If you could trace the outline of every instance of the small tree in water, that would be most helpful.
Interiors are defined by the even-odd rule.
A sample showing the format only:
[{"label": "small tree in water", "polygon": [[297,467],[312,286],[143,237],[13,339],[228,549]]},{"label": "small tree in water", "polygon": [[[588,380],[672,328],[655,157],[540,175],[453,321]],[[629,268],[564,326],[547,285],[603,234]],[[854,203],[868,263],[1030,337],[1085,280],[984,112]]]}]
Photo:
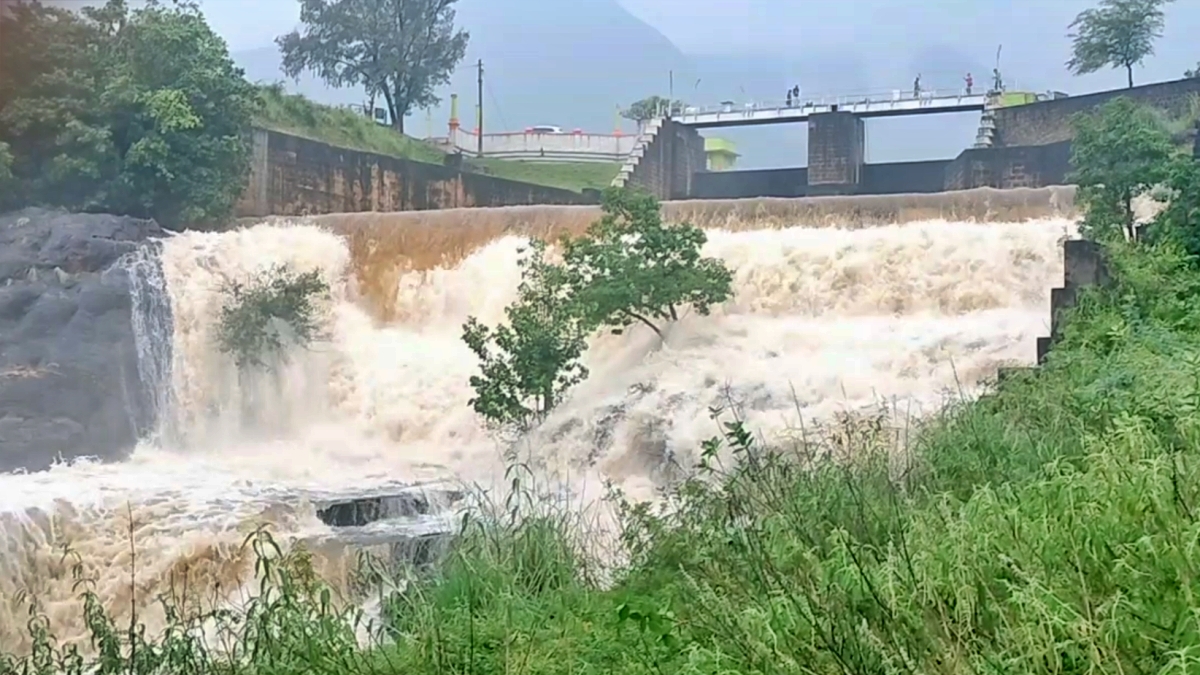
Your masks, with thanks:
[{"label": "small tree in water", "polygon": [[490,328],[481,324],[475,317],[470,317],[463,327],[463,340],[480,361],[481,374],[470,378],[469,382],[476,394],[468,403],[492,426],[523,432],[541,422],[552,409],[559,404],[569,389],[586,378],[588,371],[579,361],[586,347],[586,329],[574,311],[571,288],[563,269],[545,261],[546,244],[534,240],[527,256],[521,260],[522,280],[516,301],[504,310],[509,324]]},{"label": "small tree in water", "polygon": [[222,307],[217,333],[218,345],[222,352],[232,355],[240,370],[251,368],[268,368],[286,358],[288,348],[296,346],[305,346],[319,335],[315,300],[328,296],[329,288],[317,270],[297,274],[286,265],[277,265],[248,283],[230,282],[221,288],[227,303]]},{"label": "small tree in water", "polygon": [[562,240],[563,264],[547,263],[545,242],[533,241],[530,254],[521,261],[523,276],[517,300],[506,309],[508,324],[489,329],[472,317],[464,326],[464,341],[480,360],[482,374],[469,378],[476,395],[469,405],[491,425],[524,431],[541,422],[589,372],[580,362],[588,336],[603,326],[618,334],[634,323],[643,323],[663,338],[663,322],[677,320],[682,307],[690,305],[703,315],[732,295],[732,275],[721,261],[699,255],[706,238],[702,229],[686,224],[664,225],[658,202],[651,196],[611,188],[604,197],[602,218],[579,238]]},{"label": "small tree in water", "polygon": [[564,264],[576,292],[575,304],[585,325],[591,328],[608,327],[618,334],[634,323],[645,324],[662,339],[664,322],[678,320],[681,309],[689,305],[702,315],[708,315],[712,307],[729,299],[732,294],[732,274],[720,259],[700,256],[707,237],[702,229],[686,223],[664,224],[659,203],[653,196],[610,187],[605,193],[602,206],[604,215],[582,237],[564,240]]}]

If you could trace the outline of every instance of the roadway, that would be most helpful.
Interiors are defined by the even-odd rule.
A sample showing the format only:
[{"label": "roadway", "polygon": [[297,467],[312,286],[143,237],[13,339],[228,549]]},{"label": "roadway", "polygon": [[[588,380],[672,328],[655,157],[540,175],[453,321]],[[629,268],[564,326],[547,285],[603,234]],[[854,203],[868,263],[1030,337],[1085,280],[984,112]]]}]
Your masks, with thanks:
[{"label": "roadway", "polygon": [[673,121],[695,128],[715,128],[805,122],[813,115],[837,111],[849,112],[864,118],[876,118],[915,115],[983,111],[988,103],[988,94],[963,92],[945,93],[934,91],[922,92],[918,98],[910,92],[895,90],[882,94],[850,95],[815,97],[803,97],[789,107],[786,102],[755,102],[739,104],[729,100],[715,106],[698,107],[694,106],[685,107],[681,113],[672,116]]}]

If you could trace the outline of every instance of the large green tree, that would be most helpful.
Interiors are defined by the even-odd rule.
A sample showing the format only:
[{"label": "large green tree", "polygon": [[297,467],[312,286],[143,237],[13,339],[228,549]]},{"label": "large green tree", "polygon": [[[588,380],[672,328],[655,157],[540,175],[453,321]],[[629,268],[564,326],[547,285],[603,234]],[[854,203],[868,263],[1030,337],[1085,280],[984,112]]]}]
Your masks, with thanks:
[{"label": "large green tree", "polygon": [[1164,6],[1173,0],[1102,0],[1098,6],[1079,13],[1069,26],[1072,42],[1072,55],[1066,65],[1075,76],[1096,72],[1106,67],[1126,69],[1128,87],[1134,87],[1133,68],[1154,53],[1154,41],[1161,36],[1165,25]]},{"label": "large green tree", "polygon": [[1076,168],[1071,178],[1080,188],[1080,200],[1085,208],[1084,234],[1101,240],[1115,236],[1134,238],[1136,223],[1133,203],[1136,198],[1147,193],[1164,180],[1174,152],[1170,135],[1155,112],[1126,97],[1118,97],[1093,112],[1079,114],[1073,119],[1072,164]]},{"label": "large green tree", "polygon": [[227,219],[246,182],[250,155],[248,135],[258,96],[230,59],[225,42],[210,29],[195,3],[149,1],[134,11],[122,0],[110,0],[103,6],[74,13],[29,0],[15,0],[5,15],[0,55],[0,140],[9,145],[13,188],[0,195],[1,207],[32,203],[151,217],[170,227]]},{"label": "large green tree", "polygon": [[703,230],[688,223],[664,223],[660,204],[654,196],[626,189],[610,188],[604,193],[602,218],[590,227],[584,236],[563,241],[563,264],[574,287],[577,311],[590,328],[606,327],[619,334],[634,323],[645,325],[663,339],[665,324],[678,320],[684,307],[692,307],[699,315],[708,315],[712,307],[728,300],[732,294],[732,273],[721,260],[700,255],[707,236]]},{"label": "large green tree", "polygon": [[290,78],[310,70],[333,87],[362,86],[370,97],[381,96],[386,103],[394,128],[403,132],[405,116],[415,109],[425,108],[439,103],[434,88],[448,83],[453,70],[465,54],[469,33],[455,27],[455,0],[300,0],[302,28],[277,38],[277,42],[283,54],[283,70]]}]

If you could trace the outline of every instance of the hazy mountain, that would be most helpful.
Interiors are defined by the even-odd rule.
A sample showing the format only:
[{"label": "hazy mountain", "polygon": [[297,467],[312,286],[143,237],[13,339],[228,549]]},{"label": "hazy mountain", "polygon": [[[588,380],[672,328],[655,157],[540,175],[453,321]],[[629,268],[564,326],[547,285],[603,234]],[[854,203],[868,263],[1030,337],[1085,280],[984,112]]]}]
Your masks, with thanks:
[{"label": "hazy mountain", "polygon": [[[467,55],[443,96],[443,105],[433,111],[435,133],[444,133],[449,113],[448,101],[451,91],[460,94],[462,126],[472,129],[477,98],[477,61],[483,59],[485,74],[485,126],[488,131],[516,131],[535,124],[549,124],[598,132],[613,131],[616,107],[667,87],[669,71],[686,69],[687,58],[659,32],[623,9],[615,0],[573,0],[547,11],[544,0],[461,0],[457,21],[472,34]],[[281,80],[280,57],[274,46],[233,53],[251,80]],[[333,103],[361,103],[363,97],[359,91],[330,89],[317,79],[307,75],[288,87],[318,100]],[[420,111],[408,120],[409,130],[417,136],[426,133],[426,115]]]},{"label": "hazy mountain", "polygon": [[[407,122],[407,130],[415,135],[443,134],[449,117],[449,93],[459,93],[461,124],[474,128],[477,82],[476,61],[484,60],[485,130],[515,131],[537,123],[609,133],[617,122],[615,108],[652,93],[667,95],[672,85],[675,96],[694,104],[781,100],[789,87],[799,84],[806,93],[846,93],[911,86],[910,74],[898,77],[881,70],[854,47],[816,51],[798,50],[789,58],[766,55],[685,55],[657,30],[630,13],[615,0],[578,0],[549,11],[544,0],[461,0],[457,21],[472,33],[468,53],[443,95],[444,103],[428,113],[416,112]],[[869,124],[871,161],[953,156],[973,139],[976,121],[962,116],[957,119],[928,119]],[[745,167],[794,166],[806,164],[806,131],[802,124],[712,131],[737,143]],[[952,50],[931,48],[920,51],[912,64],[885,64],[893,70],[922,70],[927,86],[959,86],[968,67],[983,70],[983,64],[968,63]],[[251,80],[282,81],[279,52],[273,45],[233,53]],[[362,103],[364,96],[356,89],[333,89],[307,73],[288,87],[323,103]],[[635,128],[630,122],[620,121],[627,133]]]}]

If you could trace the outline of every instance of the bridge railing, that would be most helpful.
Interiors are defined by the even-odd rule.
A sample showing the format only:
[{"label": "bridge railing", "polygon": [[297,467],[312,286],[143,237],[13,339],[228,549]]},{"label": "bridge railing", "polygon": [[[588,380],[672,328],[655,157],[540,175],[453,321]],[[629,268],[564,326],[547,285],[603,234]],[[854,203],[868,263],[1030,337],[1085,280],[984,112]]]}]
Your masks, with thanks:
[{"label": "bridge railing", "polygon": [[799,112],[836,105],[841,106],[882,104],[894,103],[959,100],[984,96],[986,91],[974,88],[969,95],[965,88],[959,90],[939,89],[921,90],[917,96],[912,90],[892,90],[884,92],[871,92],[830,95],[807,95],[802,91],[800,97],[791,101],[790,105],[784,100],[748,101],[741,102],[725,101],[718,104],[699,106],[685,106],[674,111],[675,115],[685,118],[702,115],[746,113],[771,110],[781,111],[792,110]]}]

